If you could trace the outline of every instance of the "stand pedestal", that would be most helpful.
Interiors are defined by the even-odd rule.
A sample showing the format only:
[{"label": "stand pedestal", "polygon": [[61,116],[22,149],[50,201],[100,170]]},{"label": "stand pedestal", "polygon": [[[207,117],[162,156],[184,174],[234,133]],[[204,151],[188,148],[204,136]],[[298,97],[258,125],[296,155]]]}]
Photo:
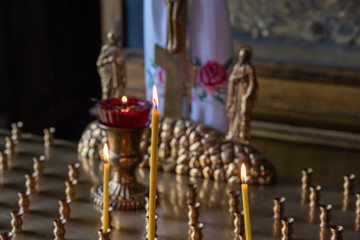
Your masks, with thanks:
[{"label": "stand pedestal", "polygon": [[[109,183],[109,205],[118,210],[134,210],[144,208],[145,204],[145,197],[148,196],[148,187],[145,186],[137,182],[135,171],[142,158],[141,153],[139,149],[139,145],[143,131],[146,127],[131,129],[118,129],[99,124],[101,128],[104,129],[108,138],[109,148],[109,161],[113,172],[113,176]],[[91,196],[96,205],[101,207],[103,203],[103,185],[98,185],[91,188]]]}]

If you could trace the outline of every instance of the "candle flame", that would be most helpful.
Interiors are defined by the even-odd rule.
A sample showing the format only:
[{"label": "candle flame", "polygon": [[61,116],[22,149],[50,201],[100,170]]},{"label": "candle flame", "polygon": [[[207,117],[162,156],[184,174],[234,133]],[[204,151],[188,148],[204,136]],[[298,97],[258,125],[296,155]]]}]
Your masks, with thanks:
[{"label": "candle flame", "polygon": [[105,163],[106,162],[107,162],[109,158],[109,152],[108,145],[106,142],[103,146],[103,150],[102,157]]},{"label": "candle flame", "polygon": [[158,94],[156,86],[154,84],[153,89],[153,103],[154,103],[156,110],[158,106]]},{"label": "candle flame", "polygon": [[123,96],[122,99],[122,103],[127,103],[128,100],[126,96]]},{"label": "candle flame", "polygon": [[241,166],[241,181],[242,183],[246,183],[246,168],[244,162]]}]

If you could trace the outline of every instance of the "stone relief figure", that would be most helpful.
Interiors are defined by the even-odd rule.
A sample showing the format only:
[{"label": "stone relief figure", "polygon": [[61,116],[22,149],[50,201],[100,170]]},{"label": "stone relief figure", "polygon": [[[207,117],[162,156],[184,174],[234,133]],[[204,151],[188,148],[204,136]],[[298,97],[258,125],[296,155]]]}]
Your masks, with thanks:
[{"label": "stone relief figure", "polygon": [[228,132],[226,138],[229,140],[236,140],[249,145],[250,139],[250,114],[257,101],[258,87],[254,66],[251,64],[252,50],[250,46],[245,45],[240,47],[239,54],[239,61],[235,64],[232,72],[229,78],[228,87],[228,92],[227,105],[226,105],[229,124]]},{"label": "stone relief figure", "polygon": [[169,53],[175,53],[178,51],[179,45],[179,29],[180,31],[178,24],[180,11],[183,4],[184,0],[165,0],[165,1],[167,8],[167,43],[166,47]]},{"label": "stone relief figure", "polygon": [[97,66],[99,75],[101,79],[102,93],[102,99],[117,98],[122,96],[124,92],[125,86],[127,81],[126,77],[125,62],[122,51],[120,49],[117,44],[118,38],[115,32],[109,31],[106,35],[106,44],[102,45],[101,51],[96,64]]}]

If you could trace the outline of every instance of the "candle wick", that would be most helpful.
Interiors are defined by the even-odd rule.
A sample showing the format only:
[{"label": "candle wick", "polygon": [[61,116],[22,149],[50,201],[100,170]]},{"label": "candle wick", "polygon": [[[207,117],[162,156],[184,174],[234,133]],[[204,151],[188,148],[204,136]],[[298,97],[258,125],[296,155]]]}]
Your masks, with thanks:
[{"label": "candle wick", "polygon": [[104,164],[107,164],[108,162],[108,160],[104,160]]}]

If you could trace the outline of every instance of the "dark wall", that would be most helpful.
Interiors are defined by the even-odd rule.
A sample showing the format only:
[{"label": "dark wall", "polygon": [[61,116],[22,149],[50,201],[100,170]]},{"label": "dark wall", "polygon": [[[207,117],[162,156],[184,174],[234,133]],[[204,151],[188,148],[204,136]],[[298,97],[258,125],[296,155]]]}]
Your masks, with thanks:
[{"label": "dark wall", "polygon": [[95,64],[101,47],[100,38],[99,0],[79,1],[61,0],[63,1],[20,1],[1,1],[0,6],[0,86],[2,94],[0,94],[0,127],[9,128],[11,122],[20,120],[24,122],[24,130],[41,135],[44,128],[52,126],[57,128],[56,137],[77,140],[80,136],[82,131],[92,119],[88,114],[89,108],[94,104],[90,101],[91,97],[100,97],[101,87]]}]

